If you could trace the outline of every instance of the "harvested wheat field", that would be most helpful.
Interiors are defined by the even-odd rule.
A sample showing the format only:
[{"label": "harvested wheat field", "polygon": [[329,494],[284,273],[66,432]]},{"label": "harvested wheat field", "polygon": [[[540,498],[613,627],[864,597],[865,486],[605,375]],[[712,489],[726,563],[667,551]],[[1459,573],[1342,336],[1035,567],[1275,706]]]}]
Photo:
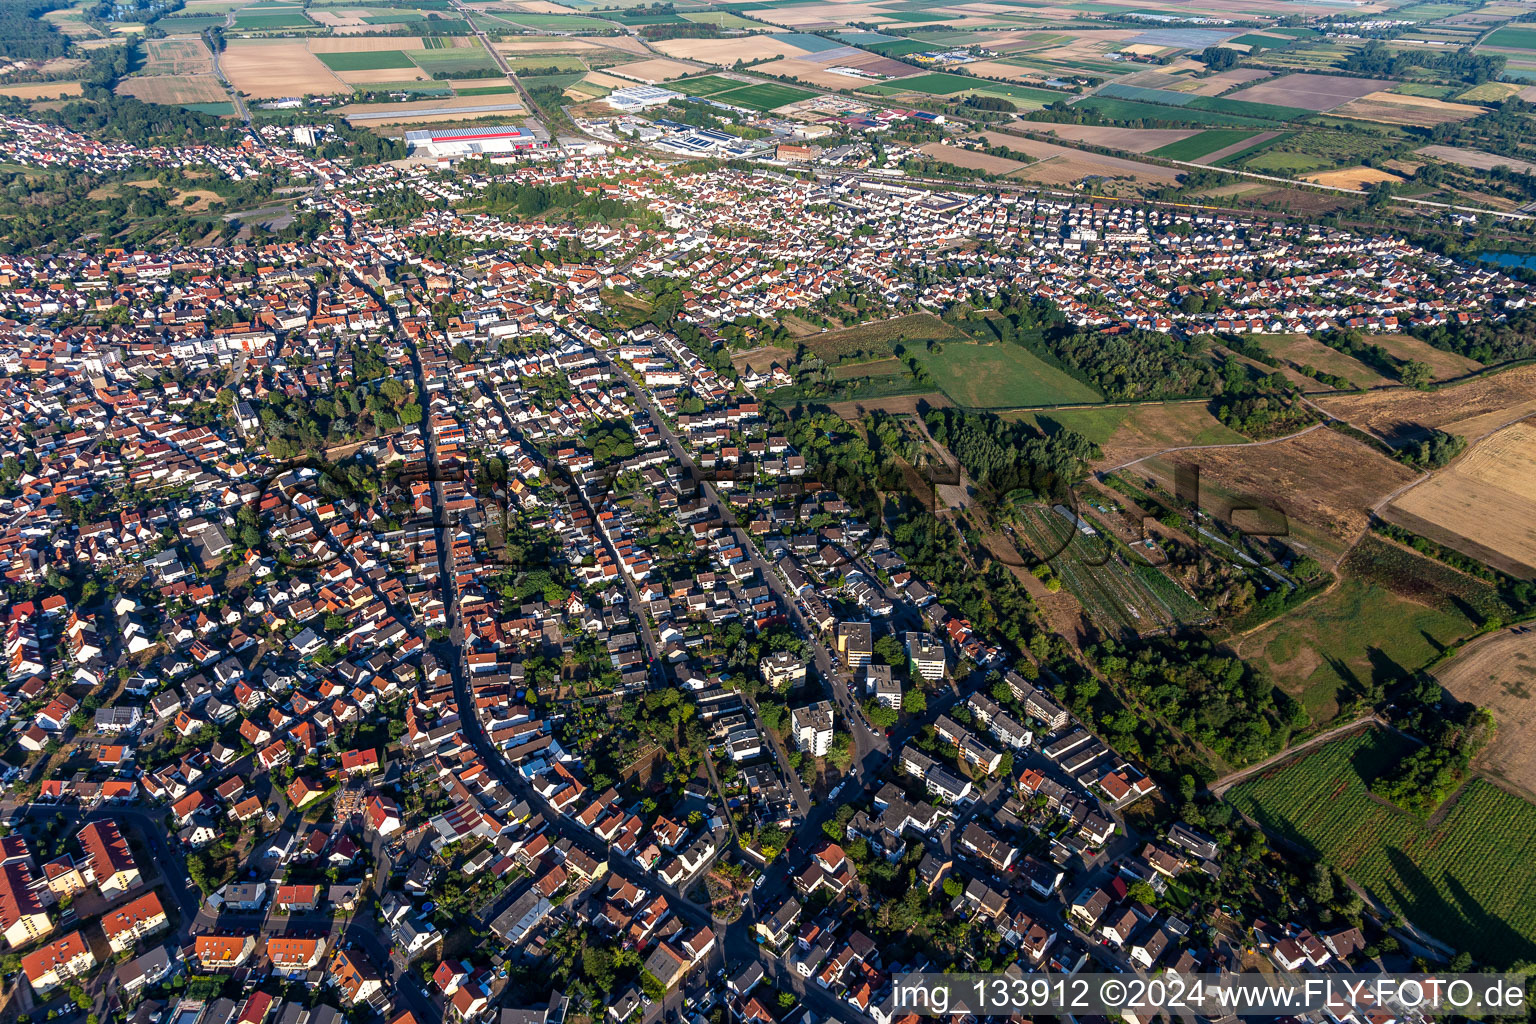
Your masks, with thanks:
[{"label": "harvested wheat field", "polygon": [[1409,335],[1403,334],[1377,334],[1371,339],[1373,343],[1380,345],[1396,358],[1424,362],[1432,368],[1434,381],[1443,381],[1465,376],[1483,369],[1484,364],[1465,356],[1437,348]]},{"label": "harvested wheat field", "polygon": [[1253,521],[1284,529],[1301,548],[1325,563],[1334,564],[1367,525],[1367,511],[1391,493],[1414,480],[1418,473],[1329,428],[1320,427],[1282,441],[1231,448],[1203,448],[1154,458],[1137,464],[1129,473],[1150,476],[1171,492],[1177,491],[1174,480],[1177,464],[1200,466],[1200,503],[1206,512],[1230,523],[1237,509],[1237,524],[1250,528]]},{"label": "harvested wheat field", "polygon": [[338,108],[338,112],[344,114],[397,113],[404,115],[428,111],[496,106],[509,110],[517,110],[522,108],[520,101],[511,93],[499,96],[473,95],[435,98],[405,102],[369,103],[365,104],[359,103],[347,104]]},{"label": "harvested wheat field", "polygon": [[148,39],[142,44],[145,56],[145,62],[138,72],[146,76],[165,75],[191,75],[212,73],[212,55],[200,36],[175,36],[166,38]]},{"label": "harvested wheat field", "polygon": [[1215,96],[1244,83],[1260,81],[1271,76],[1273,72],[1256,68],[1238,68],[1213,75],[1207,78],[1188,81],[1176,90],[1178,91],[1201,96]]},{"label": "harvested wheat field", "polygon": [[1364,189],[1382,182],[1398,183],[1404,180],[1400,176],[1374,168],[1358,167],[1300,175],[1301,179],[1328,186],[1355,189]]},{"label": "harvested wheat field", "polygon": [[124,78],[117,83],[116,92],[120,95],[130,95],[144,102],[169,105],[196,103],[215,103],[228,101],[229,95],[220,83],[210,75],[202,76],[149,76]]},{"label": "harvested wheat field", "polygon": [[1417,152],[1446,162],[1477,170],[1490,170],[1499,166],[1505,166],[1517,172],[1527,174],[1536,173],[1536,163],[1512,158],[1477,149],[1436,145],[1421,147]]},{"label": "harvested wheat field", "polygon": [[[1536,577],[1536,423],[1527,420],[1503,429],[1478,442],[1452,464],[1397,498],[1391,507],[1430,524],[1455,537],[1469,540],[1500,555],[1502,561],[1526,567],[1518,575]],[[1451,541],[1452,547],[1466,547]]]},{"label": "harvested wheat field", "polygon": [[653,85],[694,73],[703,69],[700,65],[660,58],[630,63],[613,68],[606,69],[609,73],[644,83]]},{"label": "harvested wheat field", "polygon": [[1014,173],[1011,177],[1046,184],[1074,184],[1089,176],[1096,175],[1112,178],[1130,178],[1137,181],[1164,184],[1173,183],[1177,178],[1176,171],[1128,159],[1089,153],[1071,148],[998,132],[982,132],[982,137],[991,144],[1003,146],[1039,161]]},{"label": "harvested wheat field", "polygon": [[1171,402],[1161,404],[1143,403],[1130,407],[1045,412],[1033,415],[1033,419],[1038,426],[1042,418],[1054,420],[1067,428],[1098,440],[1087,421],[1095,417],[1124,415],[1110,429],[1109,436],[1100,442],[1101,456],[1092,466],[1097,471],[1112,468],[1174,447],[1245,443],[1247,439],[1224,425],[1211,414],[1205,402]]},{"label": "harvested wheat field", "polygon": [[654,55],[648,48],[646,42],[638,37],[626,35],[620,35],[611,37],[575,37],[578,41],[599,49],[613,49],[649,57]]},{"label": "harvested wheat field", "polygon": [[494,48],[501,53],[514,56],[528,54],[563,53],[591,51],[599,48],[595,43],[577,38],[567,37],[517,37],[492,41]]},{"label": "harvested wheat field", "polygon": [[1318,405],[1357,428],[1366,429],[1391,444],[1419,439],[1434,427],[1475,439],[1536,412],[1536,366],[1527,365],[1492,374],[1430,393],[1404,388],[1350,396],[1336,396],[1318,399]]},{"label": "harvested wheat field", "polygon": [[827,71],[822,66],[803,59],[793,58],[783,58],[764,64],[755,66],[753,70],[774,76],[787,76],[810,85],[832,90],[847,89],[872,82],[874,80],[863,80]]},{"label": "harvested wheat field", "polygon": [[773,57],[800,56],[806,52],[802,49],[765,33],[739,37],[715,39],[673,39],[657,42],[654,47],[674,57],[720,66],[732,66],[738,61],[752,62]]},{"label": "harvested wheat field", "polygon": [[1493,740],[1478,756],[1477,767],[1518,789],[1529,799],[1536,800],[1536,630],[1519,633],[1507,630],[1474,640],[1434,673],[1439,683],[1457,699],[1490,709],[1498,726]]},{"label": "harvested wheat field", "polygon": [[247,95],[259,99],[319,94],[352,93],[351,88],[331,73],[307,47],[303,40],[275,40],[235,39],[230,41],[221,59],[221,67],[235,88]]},{"label": "harvested wheat field", "polygon": [[943,143],[927,143],[918,150],[926,156],[965,168],[997,174],[1005,174],[1022,169],[1028,165],[1020,161],[948,145]]},{"label": "harvested wheat field", "polygon": [[1332,111],[1333,115],[1386,124],[1431,128],[1440,124],[1465,120],[1487,113],[1487,108],[1468,104],[1450,103],[1426,97],[1411,96],[1382,91],[1374,93],[1346,104]]},{"label": "harvested wheat field", "polygon": [[76,96],[82,94],[82,86],[80,82],[50,82],[30,84],[0,86],[0,95],[21,100],[54,99],[69,96]]}]

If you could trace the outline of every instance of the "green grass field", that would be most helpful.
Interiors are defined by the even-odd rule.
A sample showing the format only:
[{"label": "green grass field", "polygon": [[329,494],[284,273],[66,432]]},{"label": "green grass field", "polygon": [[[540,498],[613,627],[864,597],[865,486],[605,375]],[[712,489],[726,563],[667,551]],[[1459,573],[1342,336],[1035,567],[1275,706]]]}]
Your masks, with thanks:
[{"label": "green grass field", "polygon": [[1374,680],[1389,686],[1406,678],[1429,663],[1445,646],[1471,634],[1489,615],[1509,616],[1491,587],[1368,534],[1342,564],[1339,583],[1331,590],[1241,641],[1240,650],[1248,659],[1266,664],[1282,687],[1296,696],[1316,724],[1336,717],[1341,705]]},{"label": "green grass field", "polygon": [[936,72],[899,79],[891,82],[863,87],[858,91],[884,96],[894,96],[906,93],[950,97],[966,93],[993,96],[1011,100],[1023,105],[1034,108],[1065,98],[1068,94],[1051,90],[1034,88],[980,78]]},{"label": "green grass field", "polygon": [[970,77],[936,72],[924,74],[920,74],[891,83],[868,87],[859,91],[873,91],[888,95],[897,92],[909,92],[943,96],[951,95],[986,84],[983,80]]},{"label": "green grass field", "polygon": [[766,111],[815,96],[814,92],[776,83],[767,83],[734,89],[728,92],[711,94],[709,98],[721,102],[760,111]]},{"label": "green grass field", "polygon": [[566,31],[597,31],[610,28],[612,23],[577,15],[543,14],[527,14],[520,12],[511,12],[498,15],[505,20],[536,29],[559,32]]},{"label": "green grass field", "polygon": [[1108,119],[1117,121],[1150,120],[1198,126],[1208,125],[1234,127],[1273,128],[1273,122],[1256,118],[1186,107],[1172,107],[1149,103],[1090,96],[1073,105],[1094,111]]},{"label": "green grass field", "polygon": [[236,13],[233,26],[235,30],[255,31],[306,28],[314,27],[314,23],[305,16],[301,8],[294,7],[281,9],[267,8],[252,8]]},{"label": "green grass field", "polygon": [[1536,807],[1478,778],[1469,784],[1437,827],[1428,829],[1419,818],[1371,799],[1366,783],[1390,769],[1414,745],[1396,735],[1377,731],[1342,738],[1234,788],[1227,796],[1231,803],[1270,831],[1333,864],[1436,939],[1472,953],[1478,962],[1504,968],[1517,959],[1536,959],[1536,825]]},{"label": "green grass field", "polygon": [[915,352],[916,357],[928,369],[945,393],[959,405],[978,408],[1010,408],[1057,404],[1096,403],[1104,400],[1094,389],[1046,363],[1020,345],[1000,342],[989,344],[956,342],[946,343],[940,353]]},{"label": "green grass field", "polygon": [[199,14],[157,19],[154,23],[156,27],[162,30],[168,35],[198,34],[208,28],[225,25],[226,21],[225,15]]},{"label": "green grass field", "polygon": [[759,29],[763,28],[763,23],[750,20],[729,12],[717,11],[709,11],[697,13],[684,13],[680,16],[684,21],[714,25],[723,29]]},{"label": "green grass field", "polygon": [[1243,129],[1210,129],[1193,136],[1151,151],[1149,155],[1170,159],[1187,161],[1194,160],[1232,145],[1252,136],[1253,132]]},{"label": "green grass field", "polygon": [[473,47],[455,48],[438,48],[409,51],[407,56],[428,73],[483,71],[488,75],[497,74],[497,67],[491,56],[478,46]]},{"label": "green grass field", "polygon": [[333,71],[351,71],[410,68],[416,65],[401,50],[385,50],[383,51],[367,51],[320,53],[314,55]]},{"label": "green grass field", "polygon": [[702,77],[680,80],[668,83],[667,88],[691,96],[710,96],[733,89],[742,88],[744,83],[717,75],[707,75]]},{"label": "green grass field", "polygon": [[1241,443],[1247,439],[1219,422],[1203,404],[1178,403],[1053,410],[1004,414],[1004,418],[1025,420],[1048,434],[1064,429],[1071,430],[1099,444],[1105,444],[1122,426],[1164,447]]},{"label": "green grass field", "polygon": [[1244,116],[1264,117],[1272,120],[1288,122],[1312,116],[1315,112],[1309,109],[1289,107],[1216,97],[1197,97],[1187,105],[1190,109],[1232,114]]},{"label": "green grass field", "polygon": [[1536,28],[1507,26],[1496,30],[1483,40],[1482,46],[1526,50],[1536,50]]},{"label": "green grass field", "polygon": [[884,42],[865,43],[864,48],[886,56],[896,57],[905,56],[933,49],[930,45],[912,40],[901,39]]}]

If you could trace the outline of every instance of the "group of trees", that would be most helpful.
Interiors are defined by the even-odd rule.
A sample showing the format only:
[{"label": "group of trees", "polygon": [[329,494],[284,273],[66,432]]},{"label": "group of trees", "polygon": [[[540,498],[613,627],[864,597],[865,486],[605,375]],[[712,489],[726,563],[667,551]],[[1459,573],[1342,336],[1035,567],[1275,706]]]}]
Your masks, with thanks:
[{"label": "group of trees", "polygon": [[1226,47],[1216,46],[1207,46],[1196,59],[1202,61],[1210,71],[1225,71],[1236,67],[1240,62],[1243,55],[1237,51]]},{"label": "group of trees", "polygon": [[3,0],[0,4],[0,57],[23,60],[40,60],[62,56],[68,51],[69,41],[49,22],[40,17],[49,11],[68,5],[60,0]]},{"label": "group of trees", "polygon": [[1501,322],[1482,320],[1466,324],[1445,324],[1409,330],[1413,335],[1442,350],[1453,352],[1486,364],[1494,364],[1515,360],[1536,358],[1536,311],[1526,309],[1515,312]]},{"label": "group of trees", "polygon": [[[1306,725],[1306,712],[1289,699],[1282,709],[1273,683],[1242,661],[1202,638],[1144,641],[1132,648],[1108,639],[1085,651],[1102,672],[1145,709],[1154,713],[1229,763],[1246,764],[1263,758],[1283,746],[1286,728]],[[1155,767],[1167,753],[1154,750],[1136,750]]]},{"label": "group of trees", "polygon": [[1228,358],[1221,364],[1223,390],[1212,402],[1212,411],[1224,424],[1251,438],[1261,439],[1280,436],[1298,430],[1315,421],[1316,417],[1309,408],[1298,401],[1298,388],[1280,372],[1258,375],[1236,359]]},{"label": "group of trees", "polygon": [[1434,469],[1442,467],[1466,449],[1467,439],[1435,428],[1427,438],[1421,439],[1417,444],[1406,446],[1396,450],[1395,454],[1403,463],[1424,469]]},{"label": "group of trees", "polygon": [[1468,46],[1454,51],[1404,48],[1391,50],[1379,40],[1372,40],[1363,47],[1348,54],[1338,66],[1344,72],[1374,77],[1403,77],[1417,68],[1450,80],[1478,84],[1495,79],[1503,70],[1505,57],[1478,53]]},{"label": "group of trees", "polygon": [[1424,673],[1398,693],[1398,716],[1401,723],[1426,742],[1403,757],[1391,771],[1371,781],[1370,788],[1373,793],[1405,809],[1419,813],[1430,813],[1460,785],[1472,759],[1493,734],[1494,720],[1489,710],[1458,702],[1448,696],[1434,677]]},{"label": "group of trees", "polygon": [[1006,421],[991,413],[973,413],[951,407],[929,410],[924,419],[935,441],[954,452],[961,465],[976,483],[989,488],[997,498],[1021,487],[1040,495],[1059,495],[1084,475],[1086,463],[1100,453],[1097,445],[1069,429],[1047,436],[1023,420]]}]

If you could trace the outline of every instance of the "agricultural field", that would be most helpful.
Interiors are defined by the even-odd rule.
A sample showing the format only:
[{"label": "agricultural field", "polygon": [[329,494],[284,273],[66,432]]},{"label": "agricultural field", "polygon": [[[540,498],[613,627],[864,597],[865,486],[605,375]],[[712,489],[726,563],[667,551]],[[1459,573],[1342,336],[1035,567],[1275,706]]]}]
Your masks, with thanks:
[{"label": "agricultural field", "polygon": [[1491,551],[1490,564],[1514,575],[1536,579],[1536,423],[1529,420],[1511,425],[1475,443],[1457,461],[1395,499],[1388,514],[1399,513],[1433,527],[1432,538],[1478,558]]},{"label": "agricultural field", "polygon": [[401,50],[382,50],[376,51],[341,52],[329,52],[317,54],[320,61],[333,71],[357,71],[412,68],[413,62]]},{"label": "agricultural field", "polygon": [[960,167],[996,174],[1006,174],[1023,169],[1027,164],[1021,161],[977,151],[948,145],[944,143],[926,143],[918,150],[926,156]]},{"label": "agricultural field", "polygon": [[1046,184],[1076,184],[1090,175],[1113,179],[1128,179],[1136,183],[1163,184],[1175,181],[1178,173],[1171,169],[1131,159],[1090,153],[1076,149],[999,132],[988,131],[980,134],[988,143],[1004,147],[1038,161],[1010,176],[1015,178]]},{"label": "agricultural field", "polygon": [[1505,26],[1494,31],[1481,41],[1480,47],[1528,51],[1536,51],[1536,28],[1517,26]]},{"label": "agricultural field", "polygon": [[1486,618],[1511,614],[1492,586],[1369,533],[1341,565],[1339,582],[1329,591],[1236,643],[1237,650],[1246,660],[1266,667],[1282,688],[1297,698],[1317,726],[1333,721],[1342,706],[1376,685],[1391,687],[1430,663],[1446,646],[1473,634]]},{"label": "agricultural field", "polygon": [[233,85],[247,96],[260,99],[317,94],[350,94],[352,89],[333,74],[308,48],[303,40],[272,40],[232,39],[221,57],[221,67]]},{"label": "agricultural field", "polygon": [[1107,119],[1120,121],[1141,120],[1175,122],[1197,125],[1224,126],[1240,126],[1262,129],[1274,127],[1271,121],[1251,116],[1242,116],[1222,112],[1169,106],[1143,102],[1089,96],[1078,101],[1074,105],[1090,110]]},{"label": "agricultural field", "polygon": [[1396,734],[1369,731],[1338,739],[1237,786],[1226,795],[1231,804],[1273,833],[1332,864],[1438,940],[1471,952],[1478,962],[1501,967],[1536,956],[1536,871],[1536,807],[1480,778],[1469,783],[1435,825],[1371,798],[1367,783],[1391,769],[1414,745]]},{"label": "agricultural field", "polygon": [[315,24],[305,14],[302,7],[258,4],[243,8],[236,12],[233,27],[235,31],[288,31],[315,28]]},{"label": "agricultural field", "polygon": [[1351,101],[1378,92],[1389,83],[1382,80],[1298,73],[1271,78],[1231,94],[1233,100],[1306,109],[1311,112],[1330,111]]},{"label": "agricultural field", "polygon": [[1193,161],[1247,140],[1253,137],[1255,133],[1241,129],[1211,129],[1151,151],[1150,155],[1176,160]]},{"label": "agricultural field", "polygon": [[1095,389],[1046,363],[1021,345],[1001,342],[983,343],[958,341],[945,344],[941,352],[915,352],[916,357],[957,405],[974,408],[999,409],[1066,404],[1097,404],[1104,399]]},{"label": "agricultural field", "polygon": [[1023,419],[1048,434],[1063,429],[1071,430],[1100,445],[1103,455],[1091,468],[1101,472],[1173,447],[1243,444],[1247,439],[1224,425],[1211,415],[1204,402],[1164,402],[1079,408],[1067,408],[1003,414],[1005,418]]},{"label": "agricultural field", "polygon": [[[1205,513],[1238,527],[1245,517],[1259,516],[1287,532],[1289,543],[1328,566],[1337,562],[1367,526],[1366,510],[1419,474],[1334,430],[1319,426],[1281,441],[1240,447],[1195,449],[1140,462],[1134,472],[1153,479],[1172,493],[1178,465],[1197,465],[1201,473],[1200,502]],[[1262,510],[1253,514],[1242,509]]]},{"label": "agricultural field", "polygon": [[668,84],[669,89],[689,96],[708,97],[733,89],[741,88],[745,83],[739,80],[727,78],[719,75],[707,75],[702,77],[682,79]]},{"label": "agricultural field", "polygon": [[471,72],[481,72],[487,74],[497,74],[497,66],[489,54],[471,36],[470,41],[476,44],[471,47],[436,47],[417,50],[403,51],[407,58],[429,74],[439,73],[460,74]]},{"label": "agricultural field", "polygon": [[1536,630],[1516,627],[1471,640],[1453,658],[1434,669],[1437,681],[1457,699],[1490,710],[1498,726],[1493,739],[1478,756],[1475,766],[1536,801]]},{"label": "agricultural field", "polygon": [[1330,413],[1372,433],[1392,445],[1415,441],[1435,427],[1474,439],[1536,412],[1536,366],[1526,365],[1489,374],[1431,392],[1407,390],[1384,391],[1355,396],[1331,396],[1317,400]]},{"label": "agricultural field", "polygon": [[805,53],[802,49],[771,34],[755,33],[750,35],[712,39],[698,39],[682,38],[657,41],[652,48],[672,57],[685,60],[693,60],[719,67],[732,67],[739,61],[751,62],[777,57],[794,57]]},{"label": "agricultural field", "polygon": [[[1368,366],[1350,356],[1329,347],[1305,335],[1258,335],[1254,340],[1272,355],[1296,368],[1309,365],[1321,371],[1347,379],[1359,387],[1366,388],[1392,383]],[[1331,390],[1328,385],[1299,377],[1298,381],[1307,390]]]},{"label": "agricultural field", "polygon": [[1425,128],[1470,119],[1486,112],[1486,108],[1470,104],[1452,103],[1426,97],[1412,96],[1383,91],[1376,92],[1336,108],[1332,112],[1335,116],[1382,124]]},{"label": "agricultural field", "polygon": [[1064,125],[1048,125],[1043,127],[1058,138],[1140,154],[1162,149],[1199,134],[1198,129],[1145,129],[1092,126]]},{"label": "agricultural field", "polygon": [[190,75],[131,76],[120,81],[115,89],[119,95],[131,95],[144,102],[169,105],[186,105],[220,103],[228,103],[229,97],[228,93],[212,74],[196,76]]},{"label": "agricultural field", "polygon": [[146,76],[165,75],[195,75],[212,74],[212,54],[199,36],[170,36],[165,38],[148,39],[141,45],[145,60],[136,72]]}]

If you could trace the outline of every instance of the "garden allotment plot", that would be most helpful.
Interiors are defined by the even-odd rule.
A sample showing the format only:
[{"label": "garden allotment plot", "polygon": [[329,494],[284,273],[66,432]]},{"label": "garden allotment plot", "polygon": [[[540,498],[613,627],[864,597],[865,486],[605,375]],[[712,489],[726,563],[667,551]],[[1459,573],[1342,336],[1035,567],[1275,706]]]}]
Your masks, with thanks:
[{"label": "garden allotment plot", "polygon": [[1087,536],[1070,521],[1060,507],[1032,505],[1024,507],[1018,517],[1017,538],[1027,543],[1034,555],[1048,560],[1051,569],[1098,625],[1121,636],[1155,634],[1183,624],[1205,621],[1210,615],[1201,605],[1149,563],[1138,565],[1101,535]]}]

